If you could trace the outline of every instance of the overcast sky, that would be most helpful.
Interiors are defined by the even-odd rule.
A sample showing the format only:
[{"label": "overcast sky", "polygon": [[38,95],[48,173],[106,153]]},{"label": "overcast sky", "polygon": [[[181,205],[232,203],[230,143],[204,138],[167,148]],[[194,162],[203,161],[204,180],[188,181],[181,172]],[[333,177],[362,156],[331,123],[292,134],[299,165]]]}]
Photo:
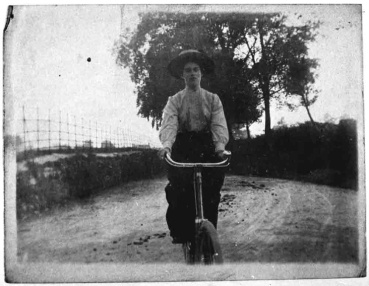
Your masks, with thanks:
[{"label": "overcast sky", "polygon": [[[115,62],[116,56],[113,51],[114,42],[118,40],[121,30],[127,27],[133,28],[137,22],[137,12],[154,8],[149,6],[126,6],[123,21],[120,7],[115,5],[91,5],[87,6],[21,6],[15,8],[11,39],[6,43],[10,48],[4,63],[10,67],[11,91],[15,101],[16,118],[21,118],[22,105],[32,114],[37,106],[46,117],[49,109],[56,115],[60,109],[64,113],[116,126],[134,126],[134,129],[147,134],[152,133],[151,124],[137,116],[134,88],[127,71],[118,66]],[[309,5],[266,6],[256,5],[239,7],[247,12],[254,11],[274,12],[280,11],[293,15],[298,12],[301,20],[319,20],[323,21],[317,41],[310,46],[309,56],[319,60],[317,87],[322,90],[318,100],[311,109],[314,120],[323,121],[328,118],[350,117],[362,121],[362,93],[361,12],[359,6],[347,5]],[[272,111],[272,125],[276,124],[283,117],[285,122],[289,124],[307,121],[308,117],[305,109],[301,108],[292,113],[284,109]],[[263,131],[265,125],[261,123],[252,126],[251,131],[255,134]],[[212,10],[226,11],[225,7],[215,6]]]}]

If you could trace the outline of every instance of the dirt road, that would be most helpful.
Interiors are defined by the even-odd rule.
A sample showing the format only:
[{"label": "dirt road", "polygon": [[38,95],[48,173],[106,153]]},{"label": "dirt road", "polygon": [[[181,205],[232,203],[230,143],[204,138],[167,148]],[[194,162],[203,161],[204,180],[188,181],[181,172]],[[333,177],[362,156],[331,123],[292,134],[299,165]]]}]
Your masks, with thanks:
[{"label": "dirt road", "polygon": [[[218,230],[226,264],[243,263],[356,263],[358,259],[358,238],[357,195],[356,191],[282,180],[237,176],[228,176],[223,187],[220,207]],[[129,183],[106,191],[80,203],[33,220],[20,222],[18,226],[18,260],[26,264],[31,262],[48,263],[129,263],[145,264],[150,263],[173,263],[184,264],[180,245],[172,245],[165,221],[166,204],[164,190],[167,181],[163,178]]]}]

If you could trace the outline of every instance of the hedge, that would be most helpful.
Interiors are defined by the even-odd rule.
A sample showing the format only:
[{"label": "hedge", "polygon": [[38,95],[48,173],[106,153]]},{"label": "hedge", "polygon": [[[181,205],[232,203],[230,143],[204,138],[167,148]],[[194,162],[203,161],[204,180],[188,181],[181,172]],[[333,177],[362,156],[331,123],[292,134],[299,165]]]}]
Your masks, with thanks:
[{"label": "hedge", "polygon": [[238,140],[233,143],[233,154],[231,167],[234,173],[252,175],[304,180],[317,183],[356,189],[357,188],[358,172],[357,157],[358,159],[356,121],[351,119],[348,119],[339,121],[339,124],[327,123],[317,123],[315,127],[309,121],[292,127],[282,127],[274,130],[268,139],[263,135],[258,137],[246,140]]},{"label": "hedge", "polygon": [[17,173],[17,195],[16,199],[17,207],[17,217],[21,218],[42,212],[43,211],[64,203],[72,199],[86,198],[98,190],[103,190],[132,180],[147,179],[163,173],[165,167],[163,162],[157,156],[157,150],[145,150],[106,157],[102,157],[95,154],[80,153],[54,162],[50,161],[43,164],[38,164],[33,161],[26,161],[27,170],[23,171]]}]

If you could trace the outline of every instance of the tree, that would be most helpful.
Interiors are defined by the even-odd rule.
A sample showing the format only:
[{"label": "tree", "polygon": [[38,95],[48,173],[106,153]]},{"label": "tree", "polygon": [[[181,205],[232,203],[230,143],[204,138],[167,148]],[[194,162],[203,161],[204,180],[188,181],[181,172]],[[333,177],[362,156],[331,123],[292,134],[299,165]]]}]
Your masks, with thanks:
[{"label": "tree", "polygon": [[[309,22],[302,26],[288,26],[285,24],[286,20],[286,16],[278,14],[272,15],[261,15],[255,18],[251,26],[247,28],[244,38],[246,47],[247,55],[244,59],[245,64],[249,69],[253,75],[253,84],[259,91],[262,97],[264,103],[265,121],[265,134],[269,136],[271,129],[270,102],[271,98],[276,98],[281,101],[289,96],[295,95],[294,90],[290,88],[298,85],[303,89],[313,82],[314,78],[306,74],[312,75],[313,73],[307,73],[311,68],[316,68],[316,60],[312,59],[307,59],[308,48],[307,43],[314,41],[317,34],[314,32],[320,23]],[[304,76],[300,77],[293,74],[293,68],[297,65],[305,72]],[[313,103],[313,100],[307,101],[307,93],[299,93],[300,96],[305,96],[305,107]]]},{"label": "tree", "polygon": [[[286,83],[287,89],[290,94],[295,94],[300,96],[299,106],[304,106],[313,125],[316,126],[316,124],[312,117],[309,107],[317,100],[319,91],[316,89],[314,87],[315,78],[317,77],[312,70],[318,66],[317,60],[301,58],[301,61],[290,64],[288,72],[286,78]],[[296,106],[288,106],[293,110]]]},{"label": "tree", "polygon": [[[137,102],[140,114],[147,118],[152,118],[152,125],[160,126],[163,109],[168,97],[174,94],[183,87],[183,83],[171,77],[166,70],[169,61],[183,49],[194,48],[202,50],[213,58],[215,62],[217,75],[203,80],[203,86],[219,95],[223,103],[229,127],[235,124],[246,124],[247,128],[254,122],[258,121],[264,110],[265,116],[265,133],[270,134],[270,101],[272,97],[283,101],[283,96],[288,97],[297,95],[290,90],[294,80],[300,80],[289,73],[294,62],[309,64],[309,60],[302,63],[301,59],[307,57],[307,43],[314,40],[314,31],[318,24],[314,23],[309,23],[303,26],[292,27],[285,25],[286,17],[279,14],[203,13],[184,14],[180,13],[166,13],[158,12],[142,14],[140,23],[130,40],[125,36],[117,46],[118,54],[117,61],[130,69],[131,78],[135,82],[137,90]],[[309,85],[309,80],[304,85]]]},{"label": "tree", "polygon": [[[171,59],[178,55],[184,49],[194,48],[202,50],[214,59],[216,66],[215,76],[204,78],[201,86],[219,95],[223,104],[230,132],[234,123],[239,124],[244,123],[249,126],[260,118],[261,112],[258,108],[260,102],[247,78],[242,62],[238,62],[234,58],[235,49],[238,45],[238,34],[230,37],[224,34],[219,38],[220,32],[225,22],[235,21],[216,14],[203,13],[193,14],[171,13],[148,13],[141,16],[141,21],[131,39],[123,38],[118,45],[118,63],[130,68],[131,79],[136,83],[137,99],[140,114],[147,118],[151,118],[153,126],[160,127],[162,112],[168,97],[174,94],[184,87],[183,81],[175,79],[169,75],[166,68]],[[235,20],[240,21],[240,16]]]}]

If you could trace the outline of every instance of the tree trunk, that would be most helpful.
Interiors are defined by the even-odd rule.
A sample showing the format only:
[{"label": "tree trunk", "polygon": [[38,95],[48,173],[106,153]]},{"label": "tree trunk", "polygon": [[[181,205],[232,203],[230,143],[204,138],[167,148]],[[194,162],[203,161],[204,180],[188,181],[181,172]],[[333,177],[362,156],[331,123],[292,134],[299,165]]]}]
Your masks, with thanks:
[{"label": "tree trunk", "polygon": [[317,127],[316,126],[316,124],[312,117],[311,113],[310,112],[309,107],[307,103],[307,100],[304,94],[303,96],[302,94],[304,105],[306,109],[311,122],[312,122],[313,126]]},{"label": "tree trunk", "polygon": [[314,126],[316,125],[315,121],[313,119],[309,109],[307,105],[305,105],[305,107],[307,111],[308,115],[310,119],[310,120]]},{"label": "tree trunk", "polygon": [[265,134],[266,152],[267,154],[271,154],[273,152],[273,148],[270,137],[271,137],[271,125],[270,106],[270,100],[269,83],[267,80],[265,85],[264,83],[263,92],[264,105],[265,111],[264,109],[265,115]]},{"label": "tree trunk", "polygon": [[247,138],[250,139],[251,137],[249,126],[249,124],[250,123],[246,122],[246,128],[247,134]]},{"label": "tree trunk", "polygon": [[270,108],[270,99],[269,90],[263,90],[264,108],[265,108],[264,113],[265,111],[265,134],[267,138],[270,135],[271,131],[271,125]]}]

